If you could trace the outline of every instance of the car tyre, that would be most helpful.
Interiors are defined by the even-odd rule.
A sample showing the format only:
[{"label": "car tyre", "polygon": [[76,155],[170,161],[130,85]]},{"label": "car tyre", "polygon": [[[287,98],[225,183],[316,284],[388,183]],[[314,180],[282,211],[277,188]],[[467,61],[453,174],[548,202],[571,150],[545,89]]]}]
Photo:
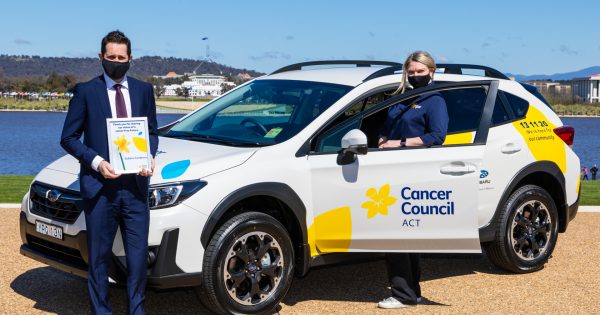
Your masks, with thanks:
[{"label": "car tyre", "polygon": [[259,314],[272,313],[285,296],[291,285],[293,278],[294,256],[292,243],[287,231],[281,223],[271,216],[257,212],[248,212],[236,216],[230,219],[221,226],[211,239],[204,255],[202,276],[203,283],[199,291],[199,297],[205,306],[214,312],[222,314]]},{"label": "car tyre", "polygon": [[517,273],[527,273],[542,269],[552,253],[556,244],[558,235],[558,217],[557,208],[554,201],[546,190],[536,185],[525,185],[513,192],[502,207],[495,223],[496,227],[495,239],[490,242],[484,243],[483,247],[488,257],[493,264],[503,269]]}]

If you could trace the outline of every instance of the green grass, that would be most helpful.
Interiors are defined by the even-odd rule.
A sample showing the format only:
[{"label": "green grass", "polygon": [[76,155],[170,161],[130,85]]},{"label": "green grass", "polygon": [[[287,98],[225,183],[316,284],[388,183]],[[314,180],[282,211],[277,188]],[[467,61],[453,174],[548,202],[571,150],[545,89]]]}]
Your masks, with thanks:
[{"label": "green grass", "polygon": [[[190,97],[184,98],[186,97],[164,97],[164,96],[157,99],[155,100],[158,101],[177,101],[188,102],[192,101],[192,98]],[[193,100],[195,102],[208,102],[213,100],[213,98],[208,98],[194,97]]]},{"label": "green grass", "polygon": [[[21,203],[22,198],[29,188],[29,186],[34,176],[24,175],[0,175],[0,203]],[[595,181],[582,181],[580,201],[580,205],[600,205],[600,180]]]},{"label": "green grass", "polygon": [[0,203],[20,203],[23,197],[29,188],[29,186],[34,177],[35,176],[23,175],[0,175]]},{"label": "green grass", "polygon": [[68,109],[69,99],[40,100],[34,101],[11,99],[13,98],[0,98],[0,110],[42,110],[61,111],[65,111]]},{"label": "green grass", "polygon": [[600,180],[591,181],[582,181],[581,188],[580,205],[600,205]]},{"label": "green grass", "polygon": [[572,104],[571,105],[553,104],[552,106],[556,113],[561,116],[566,115],[577,115],[596,116],[600,116],[600,106],[595,105],[599,103],[589,104]]}]

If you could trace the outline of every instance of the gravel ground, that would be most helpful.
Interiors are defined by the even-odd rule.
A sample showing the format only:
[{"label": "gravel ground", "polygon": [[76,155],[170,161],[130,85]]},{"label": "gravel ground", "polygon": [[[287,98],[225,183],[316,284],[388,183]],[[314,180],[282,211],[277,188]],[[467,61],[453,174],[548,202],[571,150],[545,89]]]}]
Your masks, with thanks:
[{"label": "gravel ground", "polygon": [[[397,310],[378,310],[375,303],[388,295],[384,261],[378,260],[325,267],[312,270],[306,278],[296,280],[281,307],[281,314],[374,314],[407,313],[456,314],[473,313],[496,314],[600,314],[600,229],[600,213],[579,213],[566,234],[561,234],[553,256],[543,270],[531,274],[521,275],[510,274],[496,268],[482,255],[427,255],[422,262],[423,275],[422,284],[424,302],[418,306]],[[4,242],[0,243],[0,314],[82,314],[89,311],[86,281],[23,257],[17,252],[21,242],[18,230],[18,209],[0,209],[5,218]],[[146,307],[149,314],[209,314],[196,299],[193,290],[174,290],[160,292],[148,291]],[[126,310],[126,293],[124,288],[116,287],[111,290],[111,301],[115,314],[124,314]]]}]

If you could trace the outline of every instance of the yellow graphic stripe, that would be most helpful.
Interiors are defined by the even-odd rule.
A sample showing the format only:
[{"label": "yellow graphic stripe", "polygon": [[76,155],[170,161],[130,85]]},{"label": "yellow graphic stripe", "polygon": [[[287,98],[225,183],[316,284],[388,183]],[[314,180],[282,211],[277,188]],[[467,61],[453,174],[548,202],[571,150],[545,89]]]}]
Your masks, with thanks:
[{"label": "yellow graphic stripe", "polygon": [[341,207],[324,213],[316,217],[313,224],[308,228],[308,239],[311,250],[311,256],[316,256],[322,253],[347,252],[350,246],[352,231],[352,223],[350,207]]},{"label": "yellow graphic stripe", "polygon": [[530,151],[537,161],[551,161],[557,164],[557,165],[564,174],[567,168],[565,145],[564,141],[553,132],[556,126],[549,121],[538,109],[530,105],[525,118],[517,121],[513,122],[513,126],[517,129],[525,141]]},{"label": "yellow graphic stripe", "polygon": [[444,145],[466,144],[471,144],[473,141],[474,136],[474,132],[463,132],[465,133],[451,134],[447,135],[443,144]]}]

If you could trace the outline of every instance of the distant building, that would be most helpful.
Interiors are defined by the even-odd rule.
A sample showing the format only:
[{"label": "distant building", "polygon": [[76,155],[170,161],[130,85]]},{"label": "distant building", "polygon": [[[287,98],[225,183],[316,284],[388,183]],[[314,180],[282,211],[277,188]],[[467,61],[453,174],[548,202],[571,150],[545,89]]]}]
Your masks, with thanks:
[{"label": "distant building", "polygon": [[173,85],[166,85],[164,86],[165,90],[163,96],[177,96],[177,89],[181,89],[181,85],[175,84],[171,84]]},{"label": "distant building", "polygon": [[223,76],[214,75],[208,74],[204,74],[200,75],[194,75],[189,77],[191,81],[199,85],[206,86],[219,86],[219,88],[221,84],[225,82],[226,78]]},{"label": "distant building", "polygon": [[174,78],[178,78],[183,77],[183,75],[179,75],[172,71],[170,73],[169,71],[166,75],[162,76],[153,76],[154,78],[165,79]]},{"label": "distant building", "polygon": [[576,78],[572,80],[572,86],[573,96],[583,102],[587,102],[591,103],[596,102],[600,102],[600,97],[599,93],[600,89],[600,74],[596,74],[588,77]]},{"label": "distant building", "polygon": [[249,80],[253,78],[247,73],[243,72],[244,73],[239,73],[237,76],[242,79],[245,80]]},{"label": "distant building", "polygon": [[235,86],[235,84],[231,82],[227,82],[225,76],[220,76],[208,74],[201,75],[193,75],[189,77],[190,81],[185,81],[180,85],[178,84],[166,85],[164,96],[177,96],[177,89],[185,89],[189,92],[188,96],[194,97],[215,96],[220,96],[222,93],[222,84],[232,85]]},{"label": "distant building", "polygon": [[536,87],[541,94],[548,95],[552,95],[571,96],[572,92],[572,84],[564,84],[559,82],[549,81],[529,81],[525,82]]}]

